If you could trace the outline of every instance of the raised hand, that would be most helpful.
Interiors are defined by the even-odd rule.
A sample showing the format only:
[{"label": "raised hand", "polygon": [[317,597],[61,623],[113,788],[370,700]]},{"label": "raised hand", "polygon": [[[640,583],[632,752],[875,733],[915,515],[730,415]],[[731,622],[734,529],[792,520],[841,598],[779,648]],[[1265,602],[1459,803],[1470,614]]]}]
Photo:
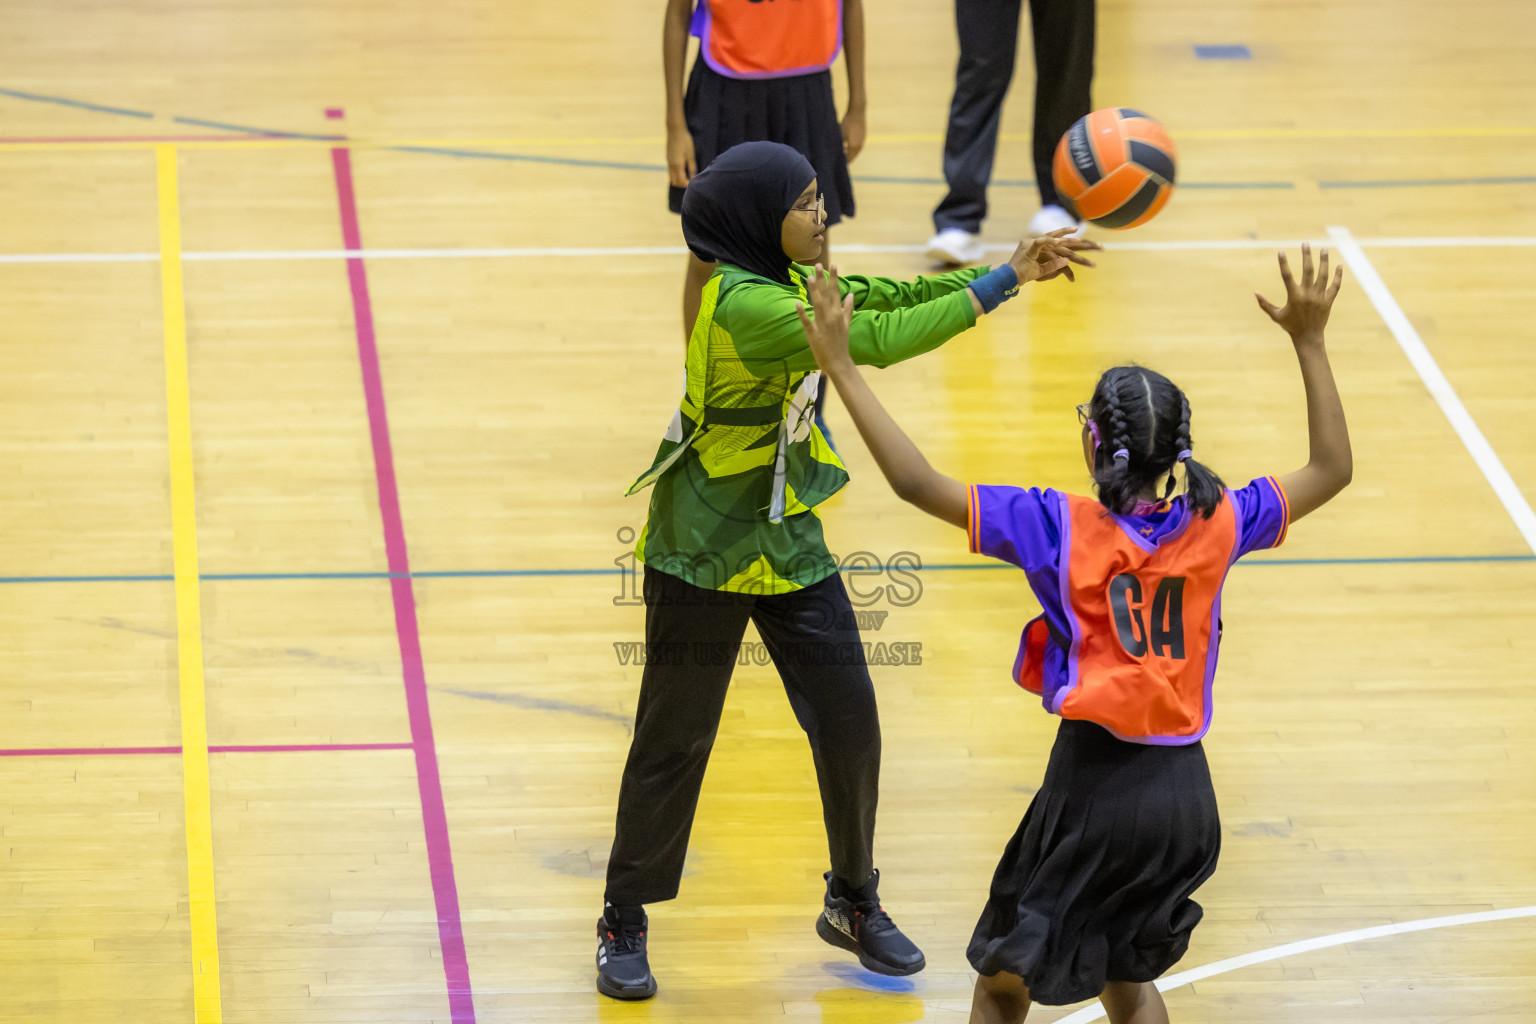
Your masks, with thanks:
[{"label": "raised hand", "polygon": [[797,301],[796,310],[806,334],[809,347],[819,367],[830,373],[833,369],[853,365],[849,352],[849,327],[854,306],[854,298],[851,293],[844,298],[839,293],[837,270],[835,266],[826,272],[818,262],[814,268],[807,284],[807,291],[814,313],[814,319],[808,317],[804,305]]},{"label": "raised hand", "polygon": [[1256,292],[1255,297],[1261,309],[1295,340],[1313,336],[1321,337],[1328,320],[1332,304],[1342,284],[1343,265],[1337,267],[1331,284],[1329,280],[1329,256],[1327,248],[1321,249],[1318,268],[1315,274],[1309,244],[1302,243],[1302,276],[1299,284],[1293,279],[1285,252],[1279,253],[1278,259],[1281,276],[1286,288],[1286,304],[1279,309]]},{"label": "raised hand", "polygon": [[1068,237],[1073,228],[1062,228],[1045,235],[1022,241],[1009,261],[1018,276],[1020,285],[1033,281],[1042,281],[1061,276],[1075,282],[1072,264],[1092,268],[1096,264],[1077,254],[1084,251],[1102,251],[1102,245],[1087,239]]}]

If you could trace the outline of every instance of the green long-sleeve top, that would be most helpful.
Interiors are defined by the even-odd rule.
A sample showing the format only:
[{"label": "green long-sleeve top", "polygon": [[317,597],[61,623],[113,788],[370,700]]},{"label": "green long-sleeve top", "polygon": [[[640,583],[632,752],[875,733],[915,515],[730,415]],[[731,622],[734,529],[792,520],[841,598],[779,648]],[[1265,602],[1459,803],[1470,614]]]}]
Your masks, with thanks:
[{"label": "green long-sleeve top", "polygon": [[[647,524],[637,542],[636,555],[644,563],[702,588],[761,594],[786,593],[821,581],[837,570],[826,547],[816,506],[847,483],[847,470],[813,423],[812,408],[820,377],[796,312],[797,301],[809,307],[804,283],[811,271],[792,263],[787,286],[724,263],[704,286],[700,313],[688,343],[685,393],[651,467],[630,486],[630,495],[654,483]],[[907,282],[855,275],[840,278],[840,292],[855,295],[849,349],[856,363],[884,367],[932,350],[974,324],[975,314],[965,286],[989,268],[961,270]]]}]

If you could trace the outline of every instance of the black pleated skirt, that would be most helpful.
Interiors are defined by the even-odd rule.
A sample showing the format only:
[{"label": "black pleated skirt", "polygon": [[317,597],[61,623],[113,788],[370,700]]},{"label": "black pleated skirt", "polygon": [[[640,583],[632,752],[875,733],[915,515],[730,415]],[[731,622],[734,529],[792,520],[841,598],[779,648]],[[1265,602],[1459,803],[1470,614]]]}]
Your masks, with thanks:
[{"label": "black pleated skirt", "polygon": [[1005,971],[1022,976],[1034,1001],[1056,1006],[1097,997],[1108,981],[1149,982],[1162,975],[1182,958],[1203,910],[1190,896],[1215,870],[1220,848],[1220,827],[1215,797],[1202,745],[1154,746],[1122,742],[1092,723],[1064,719],[1059,729],[1043,783],[998,864],[987,902],[966,952],[972,965],[983,976]]},{"label": "black pleated skirt", "polygon": [[[748,141],[772,141],[792,146],[808,159],[816,171],[819,188],[824,196],[828,226],[855,214],[855,205],[829,71],[785,78],[742,80],[719,75],[701,59],[694,63],[684,96],[684,113],[694,144],[697,169],[701,170],[723,151]],[[680,214],[684,189],[669,185],[669,209]]]}]

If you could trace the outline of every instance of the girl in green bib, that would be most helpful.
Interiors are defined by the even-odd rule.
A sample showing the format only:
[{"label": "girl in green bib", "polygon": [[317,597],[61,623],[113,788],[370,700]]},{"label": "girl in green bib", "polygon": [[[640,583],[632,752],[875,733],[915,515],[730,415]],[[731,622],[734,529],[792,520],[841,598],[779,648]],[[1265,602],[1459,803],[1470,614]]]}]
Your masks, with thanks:
[{"label": "girl in green bib", "polygon": [[[704,287],[701,312],[687,348],[685,392],[652,465],[629,489],[652,488],[648,520],[635,552],[644,565],[647,652],[633,738],[621,785],[615,840],[607,871],[604,914],[598,923],[597,989],[617,999],[644,999],[656,992],[646,953],[646,904],[675,898],[699,792],[739,644],[752,621],[780,672],[797,719],[808,735],[823,805],[831,868],[816,931],[825,941],[853,952],[867,969],[900,976],[922,970],[924,956],[880,907],[872,852],[881,745],[875,697],[850,601],[823,537],[818,506],[849,479],[843,465],[811,420],[819,376],[795,307],[806,300],[807,268],[820,255],[824,214],[813,167],[791,147],[761,141],[734,146],[693,179],[683,200],[682,225],[691,252],[719,266]],[[969,327],[1028,282],[1066,275],[1096,243],[1057,235],[1034,239],[1001,267],[962,270],[908,282],[850,275],[840,279],[854,301],[849,345],[856,362],[882,367],[930,351]]]}]

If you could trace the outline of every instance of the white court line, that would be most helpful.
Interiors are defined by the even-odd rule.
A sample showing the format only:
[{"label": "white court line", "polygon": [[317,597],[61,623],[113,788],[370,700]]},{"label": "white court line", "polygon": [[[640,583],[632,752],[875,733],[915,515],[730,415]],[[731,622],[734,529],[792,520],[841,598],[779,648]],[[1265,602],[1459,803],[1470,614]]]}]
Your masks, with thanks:
[{"label": "white court line", "polygon": [[161,256],[157,253],[112,253],[106,254],[84,253],[49,254],[0,254],[0,264],[94,263],[137,262],[157,262]]},{"label": "white court line", "polygon": [[1414,237],[1367,239],[1355,239],[1360,245],[1368,247],[1401,248],[1432,247],[1536,246],[1536,237],[1528,236],[1467,236],[1465,237]]},{"label": "white court line", "polygon": [[[1097,239],[1108,251],[1197,251],[1220,250],[1279,250],[1299,247],[1305,240],[1295,239],[1273,240],[1249,239],[1198,240],[1138,241],[1121,241]],[[985,250],[1011,253],[1017,248],[1017,243],[1002,245],[986,245]],[[1320,244],[1322,240],[1307,239],[1315,244]]]},{"label": "white court line", "polygon": [[1484,475],[1532,551],[1536,553],[1536,514],[1478,427],[1418,334],[1364,252],[1360,244],[1345,227],[1330,226],[1328,234],[1365,292]]},{"label": "white court line", "polygon": [[[1371,927],[1298,941],[1230,958],[1168,976],[1154,982],[1161,992],[1250,966],[1312,951],[1373,939],[1414,932],[1536,916],[1536,906],[1522,907],[1432,918]],[[1105,1015],[1102,1005],[1091,1005],[1059,1019],[1055,1024],[1085,1024],[1102,1019]]]},{"label": "white court line", "polygon": [[[274,260],[389,259],[466,259],[653,256],[680,257],[688,251],[682,246],[594,246],[590,247],[511,247],[444,249],[361,249],[213,251],[183,253],[183,262],[228,262]],[[1109,251],[1168,251],[1275,250],[1298,247],[1302,240],[1219,239],[1215,240],[1101,241]],[[1469,236],[1461,237],[1390,237],[1354,240],[1360,247],[1407,248],[1475,247],[1536,247],[1536,236]],[[158,260],[158,252],[137,253],[36,253],[0,254],[0,264],[151,262]],[[839,244],[836,251],[859,254],[925,252],[924,245]],[[987,252],[1013,252],[1015,243],[985,245]],[[1323,244],[1325,239],[1311,239],[1312,244]]]}]

